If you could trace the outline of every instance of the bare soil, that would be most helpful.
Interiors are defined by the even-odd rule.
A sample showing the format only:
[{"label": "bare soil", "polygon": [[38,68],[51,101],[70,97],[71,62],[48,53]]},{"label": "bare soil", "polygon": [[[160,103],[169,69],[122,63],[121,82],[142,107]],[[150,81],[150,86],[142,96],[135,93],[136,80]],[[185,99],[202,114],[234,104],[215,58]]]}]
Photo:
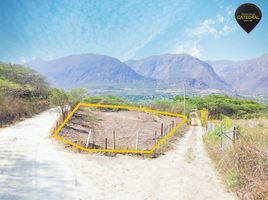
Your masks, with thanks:
[{"label": "bare soil", "polygon": [[[137,149],[142,150],[150,150],[163,136],[171,131],[174,123],[174,125],[180,123],[181,119],[174,117],[162,115],[156,115],[148,112],[125,110],[99,110],[87,107],[80,107],[60,132],[59,136],[63,137],[68,140],[78,144],[82,146],[86,146],[86,142],[91,129],[92,133],[90,139],[89,148],[106,148],[105,141],[107,137],[107,149],[114,149],[114,134],[115,136],[115,149],[136,149],[136,141],[138,136],[138,144]],[[161,125],[163,122],[163,133],[161,137]]]}]

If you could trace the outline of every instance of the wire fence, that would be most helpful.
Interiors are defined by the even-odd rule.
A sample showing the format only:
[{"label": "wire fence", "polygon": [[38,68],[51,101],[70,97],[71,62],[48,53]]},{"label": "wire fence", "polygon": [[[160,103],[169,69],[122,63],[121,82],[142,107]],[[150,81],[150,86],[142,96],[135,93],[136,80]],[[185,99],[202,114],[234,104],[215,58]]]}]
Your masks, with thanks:
[{"label": "wire fence", "polygon": [[239,134],[239,130],[237,126],[233,126],[231,129],[227,129],[223,126],[217,126],[216,124],[209,121],[208,123],[207,121],[207,132],[209,133],[213,133],[217,130],[215,129],[218,128],[220,129],[218,134],[220,135],[221,140],[220,145],[221,143],[221,149],[225,150],[229,148],[231,145],[235,143],[238,138]]},{"label": "wire fence", "polygon": [[[119,137],[117,132],[115,130],[111,130],[112,136],[111,138],[111,135],[101,136],[97,137],[97,135],[96,130],[92,129],[89,129],[87,137],[82,141],[83,145],[87,148],[92,148],[117,149],[128,149],[135,148],[135,150],[148,150],[154,146],[164,137],[172,131],[178,124],[177,125],[173,119],[171,122],[167,124],[161,123],[158,131],[155,131],[151,134],[146,134],[150,136],[148,137],[144,137],[143,132],[145,132],[141,129],[138,129],[134,134],[133,132],[134,137]],[[126,146],[123,145],[128,145]]]},{"label": "wire fence", "polygon": [[221,148],[224,150],[228,149],[230,146],[236,142],[238,135],[238,129],[235,125],[233,128],[233,129],[226,131],[225,132],[224,127],[222,128],[221,133]]}]

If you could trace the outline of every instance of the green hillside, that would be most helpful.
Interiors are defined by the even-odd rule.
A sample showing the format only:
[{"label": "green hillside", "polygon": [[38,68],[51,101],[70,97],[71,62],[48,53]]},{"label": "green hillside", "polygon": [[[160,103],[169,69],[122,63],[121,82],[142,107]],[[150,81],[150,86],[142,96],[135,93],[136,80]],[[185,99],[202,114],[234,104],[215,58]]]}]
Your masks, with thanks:
[{"label": "green hillside", "polygon": [[3,126],[5,124],[10,123],[24,117],[30,116],[39,112],[47,108],[48,104],[47,97],[48,99],[48,92],[49,86],[45,79],[36,72],[28,68],[24,67],[20,65],[16,65],[4,63],[0,63],[0,126]]}]

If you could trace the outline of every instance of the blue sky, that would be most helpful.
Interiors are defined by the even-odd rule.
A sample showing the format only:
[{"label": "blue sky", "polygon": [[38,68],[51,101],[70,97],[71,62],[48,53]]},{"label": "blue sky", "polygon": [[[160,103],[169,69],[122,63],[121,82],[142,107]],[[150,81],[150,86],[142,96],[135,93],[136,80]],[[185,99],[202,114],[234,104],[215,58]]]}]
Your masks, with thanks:
[{"label": "blue sky", "polygon": [[[153,55],[169,53],[187,53],[205,60],[229,59],[234,60],[249,59],[268,53],[268,1],[264,0],[247,1],[237,0],[124,0],[64,0],[0,0],[0,61],[23,63],[38,58],[47,60],[73,54],[88,53],[102,54],[118,58],[123,61],[130,59],[138,59]],[[236,22],[234,16],[235,9],[241,4],[248,2],[254,3],[259,6],[262,11],[262,19],[256,28],[249,34],[243,31]]]}]

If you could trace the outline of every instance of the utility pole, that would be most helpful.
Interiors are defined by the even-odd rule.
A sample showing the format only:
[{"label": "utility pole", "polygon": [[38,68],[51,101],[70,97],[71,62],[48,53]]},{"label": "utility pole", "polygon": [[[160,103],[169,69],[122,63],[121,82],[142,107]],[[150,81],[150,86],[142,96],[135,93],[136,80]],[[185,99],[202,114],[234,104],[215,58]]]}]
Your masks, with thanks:
[{"label": "utility pole", "polygon": [[184,88],[184,116],[186,112],[186,87],[185,83],[183,84]]}]

